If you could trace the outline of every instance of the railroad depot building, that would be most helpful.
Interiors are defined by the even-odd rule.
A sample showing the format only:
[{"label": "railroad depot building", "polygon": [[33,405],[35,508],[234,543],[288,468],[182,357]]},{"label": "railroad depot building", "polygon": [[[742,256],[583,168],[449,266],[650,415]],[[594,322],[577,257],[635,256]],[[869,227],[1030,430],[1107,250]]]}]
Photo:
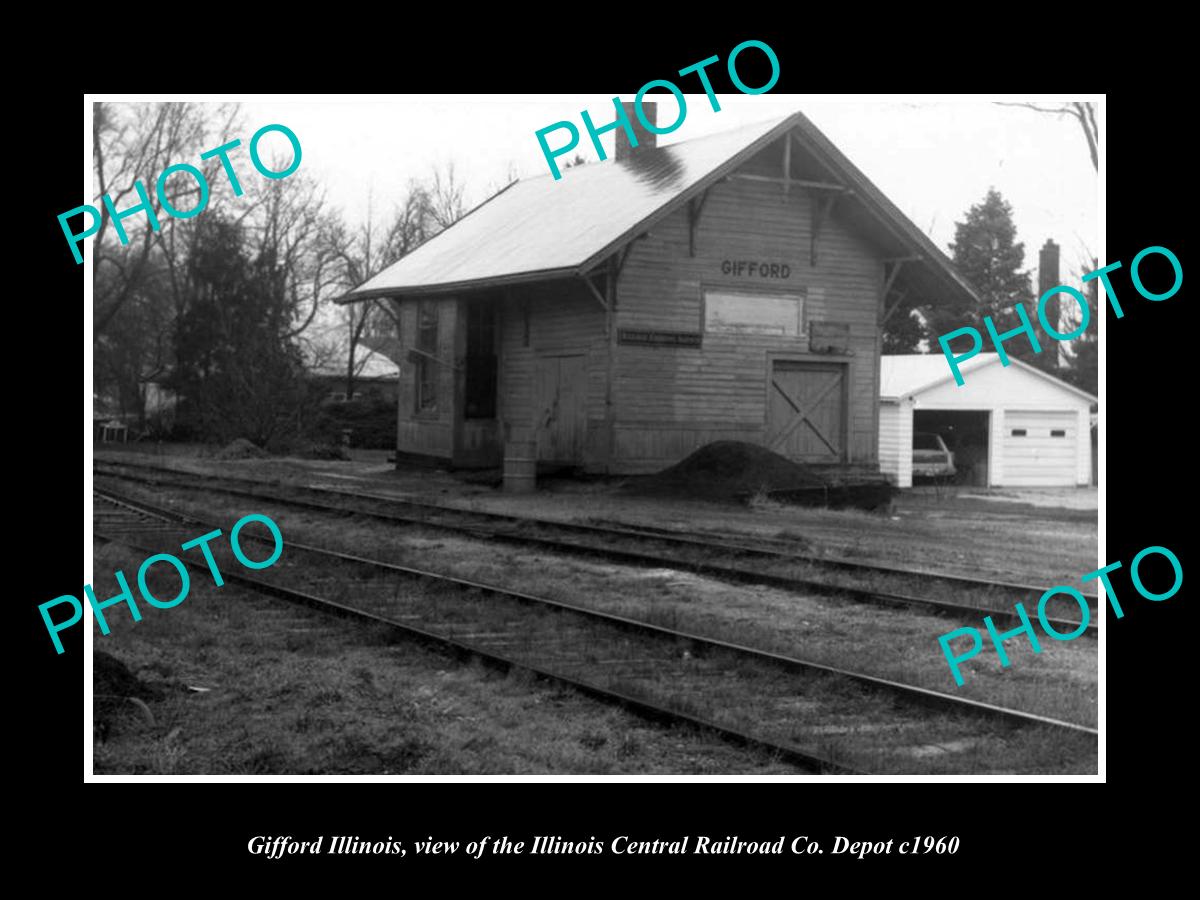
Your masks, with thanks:
[{"label": "railroad depot building", "polygon": [[878,405],[882,322],[903,294],[966,307],[978,301],[943,253],[878,190],[803,114],[656,148],[654,134],[638,127],[636,148],[619,128],[615,158],[516,182],[343,298],[344,303],[386,298],[398,313],[401,348],[397,460],[434,460],[460,467],[499,466],[507,446],[535,447],[538,461],[600,473],[633,474],[658,471],[713,440],[740,440],[762,445],[794,460],[879,471]]},{"label": "railroad depot building", "polygon": [[913,485],[913,433],[938,433],[954,455],[961,482],[983,486],[1086,486],[1092,482],[1091,409],[1097,398],[1014,357],[1005,368],[996,353],[982,353],[959,364],[965,384],[957,385],[943,354],[882,356],[880,435],[881,468],[900,488]]}]

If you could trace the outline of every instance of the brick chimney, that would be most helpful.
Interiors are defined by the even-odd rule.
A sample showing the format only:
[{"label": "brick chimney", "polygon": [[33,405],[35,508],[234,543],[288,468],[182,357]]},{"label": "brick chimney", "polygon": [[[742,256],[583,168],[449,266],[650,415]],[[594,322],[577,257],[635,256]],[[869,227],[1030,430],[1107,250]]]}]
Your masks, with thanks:
[{"label": "brick chimney", "polygon": [[[622,160],[646,150],[655,149],[657,135],[644,127],[635,110],[635,102],[623,102],[622,106],[633,128],[637,141],[637,147],[631,147],[625,128],[620,127],[615,130],[615,160]],[[642,109],[645,118],[653,125],[657,126],[656,105],[654,101],[643,100]]]},{"label": "brick chimney", "polygon": [[[1047,239],[1044,245],[1039,252],[1038,277],[1038,298],[1060,284],[1060,247],[1051,239]],[[1072,329],[1064,329],[1060,323],[1060,295],[1056,294],[1047,301],[1045,308],[1045,320],[1057,331],[1061,333]],[[1058,364],[1062,365],[1065,360],[1065,348],[1058,342],[1057,347]]]}]

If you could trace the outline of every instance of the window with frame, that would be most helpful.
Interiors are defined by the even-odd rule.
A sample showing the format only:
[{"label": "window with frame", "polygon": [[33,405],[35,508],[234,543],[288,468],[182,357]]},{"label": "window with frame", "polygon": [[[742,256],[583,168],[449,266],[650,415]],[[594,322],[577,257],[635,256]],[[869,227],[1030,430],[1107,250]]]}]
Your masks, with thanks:
[{"label": "window with frame", "polygon": [[418,306],[417,339],[415,348],[418,352],[416,362],[416,412],[437,412],[437,393],[438,366],[436,361],[438,346],[438,313],[436,304],[431,302],[421,302]]},{"label": "window with frame", "polygon": [[758,334],[796,337],[806,334],[804,315],[804,297],[799,293],[746,289],[713,288],[704,290],[704,331],[710,333]]},{"label": "window with frame", "polygon": [[496,305],[489,297],[470,302],[467,306],[466,363],[465,376],[464,419],[490,419],[496,416],[497,375],[497,358],[495,350],[496,330]]},{"label": "window with frame", "polygon": [[1011,432],[1011,437],[1023,437],[1027,436],[1027,429],[1021,428],[1014,428]]},{"label": "window with frame", "polygon": [[1052,429],[1049,435],[1053,438],[1066,438],[1066,431],[1062,429]]}]

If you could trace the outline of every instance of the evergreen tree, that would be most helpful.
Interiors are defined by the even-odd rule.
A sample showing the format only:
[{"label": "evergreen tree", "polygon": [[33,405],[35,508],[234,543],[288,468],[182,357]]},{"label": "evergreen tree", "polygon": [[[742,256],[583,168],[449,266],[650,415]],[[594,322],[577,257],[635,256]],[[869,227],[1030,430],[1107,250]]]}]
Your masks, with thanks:
[{"label": "evergreen tree", "polygon": [[[1099,308],[1098,278],[1086,283],[1082,291],[1087,301],[1089,312],[1089,326],[1082,334],[1065,345],[1069,365],[1059,372],[1059,376],[1078,387],[1094,395],[1098,395],[1098,336],[1099,320],[1103,313]],[[1061,330],[1070,332],[1076,328],[1082,315],[1075,302],[1068,302],[1067,309],[1071,310]],[[1099,268],[1099,261],[1093,257],[1090,267],[1081,267],[1082,271],[1093,271]]]},{"label": "evergreen tree", "polygon": [[172,386],[180,394],[179,424],[195,437],[223,442],[242,436],[261,446],[280,445],[300,434],[309,407],[301,354],[288,329],[292,323],[291,306],[279,268],[268,250],[251,259],[240,227],[211,210],[197,223],[184,271],[184,305],[177,320],[175,336],[176,364]]},{"label": "evergreen tree", "polygon": [[[927,336],[926,327],[920,314],[907,299],[900,299],[901,306],[894,311],[884,326],[882,349],[883,354],[910,354],[919,352],[921,340]],[[936,338],[934,338],[934,347],[936,348]]]},{"label": "evergreen tree", "polygon": [[1027,302],[1031,295],[1029,272],[1022,271],[1024,260],[1024,244],[1017,241],[1011,207],[994,188],[989,190],[983,202],[970,207],[964,219],[955,225],[955,239],[949,246],[955,267],[975,289],[984,304],[978,308],[948,317],[938,307],[931,310],[930,317],[939,334],[957,327],[971,326],[983,331],[982,317],[990,314],[998,324],[1000,315],[1010,314],[1014,304]]},{"label": "evergreen tree", "polygon": [[[984,316],[990,316],[998,333],[1002,334],[1022,325],[1014,307],[1022,304],[1043,349],[1040,354],[1034,352],[1026,335],[1018,335],[1003,344],[1008,355],[1050,370],[1054,368],[1056,343],[1040,329],[1029,273],[1022,269],[1024,262],[1024,244],[1016,240],[1016,229],[1012,219],[1012,207],[993,187],[981,203],[971,206],[963,221],[956,223],[955,239],[949,246],[956,269],[973,286],[983,305],[967,308],[955,306],[929,306],[923,310],[929,329],[930,344],[936,348],[938,336],[962,327],[975,327],[983,336],[985,352],[993,349],[983,322]],[[954,343],[954,349],[968,345],[964,337]]]}]

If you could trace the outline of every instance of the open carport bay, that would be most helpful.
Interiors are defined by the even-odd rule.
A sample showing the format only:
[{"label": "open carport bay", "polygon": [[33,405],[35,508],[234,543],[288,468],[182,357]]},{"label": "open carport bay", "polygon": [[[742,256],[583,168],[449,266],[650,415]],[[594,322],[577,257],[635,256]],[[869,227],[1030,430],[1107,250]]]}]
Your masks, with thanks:
[{"label": "open carport bay", "polygon": [[986,410],[914,410],[913,434],[932,433],[940,435],[948,448],[954,455],[954,462],[956,470],[955,483],[965,485],[988,486],[990,412]]},{"label": "open carport bay", "polygon": [[879,448],[881,470],[902,487],[910,487],[913,479],[912,452],[914,435],[929,431],[940,435],[955,456],[959,484],[983,487],[1069,487],[1089,485],[1092,469],[1088,438],[1090,415],[1097,398],[1016,358],[1003,365],[996,354],[980,353],[962,364],[963,383],[958,385],[942,357],[930,355],[882,356],[881,361]]}]

